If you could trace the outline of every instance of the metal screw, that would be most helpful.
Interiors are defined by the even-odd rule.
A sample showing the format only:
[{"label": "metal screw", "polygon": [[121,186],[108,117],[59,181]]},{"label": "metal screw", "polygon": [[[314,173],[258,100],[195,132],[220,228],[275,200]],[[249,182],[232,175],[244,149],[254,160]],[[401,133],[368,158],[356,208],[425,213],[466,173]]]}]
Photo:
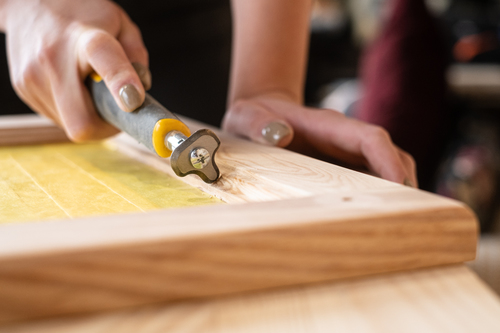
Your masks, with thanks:
[{"label": "metal screw", "polygon": [[197,169],[202,169],[206,166],[207,166],[210,160],[210,153],[204,148],[195,148],[191,151],[190,156],[190,160],[193,167]]}]

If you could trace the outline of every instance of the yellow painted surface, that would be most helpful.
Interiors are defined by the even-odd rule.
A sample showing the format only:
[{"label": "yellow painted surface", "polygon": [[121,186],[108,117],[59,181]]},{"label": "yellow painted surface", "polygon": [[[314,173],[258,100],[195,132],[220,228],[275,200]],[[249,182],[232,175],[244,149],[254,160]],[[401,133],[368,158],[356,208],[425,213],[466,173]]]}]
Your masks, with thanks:
[{"label": "yellow painted surface", "polygon": [[14,222],[77,217],[152,210],[156,209],[185,207],[221,203],[219,200],[168,175],[128,157],[101,143],[90,144],[56,144],[35,146],[9,147],[0,148],[0,222]]}]

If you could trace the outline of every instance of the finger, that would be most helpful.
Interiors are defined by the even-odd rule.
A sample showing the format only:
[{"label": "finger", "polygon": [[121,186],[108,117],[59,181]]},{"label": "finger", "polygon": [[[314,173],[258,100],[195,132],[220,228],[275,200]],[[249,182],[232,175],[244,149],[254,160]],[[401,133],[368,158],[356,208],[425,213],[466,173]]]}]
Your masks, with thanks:
[{"label": "finger", "polygon": [[42,97],[39,97],[40,94],[33,94],[30,99],[31,103],[29,103],[36,107],[34,109],[30,104],[30,107],[32,107],[34,111],[43,115],[55,122],[55,123],[61,127],[63,127],[60,120],[59,115],[56,110],[53,101],[52,103],[47,101]]},{"label": "finger", "polygon": [[284,147],[291,143],[293,136],[293,130],[289,123],[283,119],[269,111],[266,107],[254,101],[238,101],[227,111],[223,120],[222,127],[229,132],[248,138],[253,141],[269,145]]},{"label": "finger", "polygon": [[89,29],[82,34],[79,40],[78,47],[78,51],[80,66],[84,68],[87,62],[103,79],[115,100],[122,110],[129,112],[133,111],[139,107],[143,103],[145,96],[145,91],[141,81],[118,40],[111,35],[104,31],[96,29]]},{"label": "finger", "polygon": [[62,127],[58,111],[56,108],[54,101],[52,97],[51,85],[49,81],[47,81],[45,76],[45,80],[40,79],[39,82],[33,81],[34,86],[32,88],[27,94],[29,94],[31,103],[36,106],[36,112],[40,113],[46,116],[54,121],[58,126]]},{"label": "finger", "polygon": [[305,108],[303,112],[297,113],[298,116],[293,124],[295,128],[301,129],[302,132],[307,133],[308,141],[318,143],[318,147],[324,147],[322,150],[333,156],[339,156],[339,149],[344,152],[341,157],[347,154],[354,156],[363,157],[366,162],[367,167],[383,178],[394,182],[403,183],[407,173],[404,165],[399,156],[398,149],[393,143],[388,133],[380,127],[367,124],[363,122],[347,118],[343,115],[335,111],[323,109],[317,110],[313,110]]},{"label": "finger", "polygon": [[149,58],[147,50],[143,42],[142,36],[138,27],[130,19],[125,12],[122,12],[122,28],[117,38],[124,50],[127,56],[140,78],[145,90],[150,90],[152,82],[151,74],[148,67],[149,62]]},{"label": "finger", "polygon": [[416,174],[416,164],[412,156],[404,151],[398,148],[398,152],[401,160],[405,168],[407,176],[405,183],[405,185],[408,185],[412,187],[418,188],[418,180]]},{"label": "finger", "polygon": [[366,158],[371,168],[383,178],[392,181],[403,184],[407,176],[407,171],[405,166],[400,157],[398,149],[392,142],[388,133],[384,130],[382,128],[373,126],[367,134],[362,137],[361,148],[361,152]]},{"label": "finger", "polygon": [[116,128],[107,123],[101,118],[97,114],[92,100],[88,91],[79,77],[79,74],[76,69],[73,73],[66,72],[64,76],[59,80],[54,82],[53,86],[55,106],[58,110],[62,125],[70,139],[75,142],[81,142],[106,138],[119,132]]},{"label": "finger", "polygon": [[321,137],[327,137],[328,146],[336,147],[354,156],[362,156],[366,161],[367,167],[383,178],[394,182],[403,183],[407,173],[404,165],[399,156],[398,149],[393,143],[388,133],[380,127],[367,124],[363,122],[347,118],[336,112],[328,110],[318,110],[313,113],[309,112],[305,113],[314,121],[311,122],[317,124],[315,130],[310,132],[315,133],[316,141],[321,140]]},{"label": "finger", "polygon": [[41,99],[35,96],[30,96],[29,101],[24,103],[27,104],[31,110],[48,118],[52,120],[57,124],[62,127],[58,118],[57,113],[52,110],[48,107],[47,108],[46,104],[41,101]]},{"label": "finger", "polygon": [[[43,92],[38,92],[38,94],[32,91],[27,91],[21,92],[15,88],[16,92],[21,100],[33,111],[42,115],[43,115],[52,120],[58,125],[62,127],[58,114],[53,103],[46,102],[43,97],[39,97],[40,94],[43,94]],[[49,97],[50,95],[44,95]]]},{"label": "finger", "polygon": [[15,70],[10,66],[9,71],[13,89],[21,100],[32,110],[37,113],[45,115],[53,120],[57,117],[57,113],[52,104],[52,108],[44,102],[44,99],[38,96],[43,95],[48,90],[49,94],[44,96],[51,96],[50,91],[50,84],[48,84],[46,76],[40,74],[39,70],[35,69],[35,66],[27,66],[22,68],[25,70]]}]

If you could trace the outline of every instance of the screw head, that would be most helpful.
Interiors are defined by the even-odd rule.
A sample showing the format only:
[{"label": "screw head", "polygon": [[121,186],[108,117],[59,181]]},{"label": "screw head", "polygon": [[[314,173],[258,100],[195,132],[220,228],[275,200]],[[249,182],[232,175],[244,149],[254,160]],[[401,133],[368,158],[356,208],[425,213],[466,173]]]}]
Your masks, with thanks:
[{"label": "screw head", "polygon": [[191,151],[190,156],[190,161],[193,167],[197,169],[202,169],[206,166],[207,166],[209,162],[211,157],[209,151],[204,148],[195,148]]}]

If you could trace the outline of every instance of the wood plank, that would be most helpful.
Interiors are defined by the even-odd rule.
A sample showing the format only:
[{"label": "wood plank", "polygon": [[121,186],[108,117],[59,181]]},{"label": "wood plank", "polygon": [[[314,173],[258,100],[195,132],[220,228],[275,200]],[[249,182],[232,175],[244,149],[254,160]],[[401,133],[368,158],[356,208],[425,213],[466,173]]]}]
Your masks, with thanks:
[{"label": "wood plank", "polygon": [[90,316],[63,318],[11,325],[0,327],[0,333],[109,333],[181,333],[202,332],[211,333],[220,332],[243,333],[247,332],[272,333],[307,332],[322,333],[379,333],[383,332],[430,333],[496,333],[500,331],[500,301],[476,275],[462,265],[456,266],[380,276],[364,279],[255,293],[204,301],[152,306]]},{"label": "wood plank", "polygon": [[[345,191],[359,191],[375,189],[389,189],[400,188],[398,184],[321,161],[285,149],[257,144],[241,139],[212,127],[208,127],[214,131],[219,137],[222,142],[216,157],[217,164],[221,172],[221,178],[214,184],[206,184],[193,174],[183,178],[185,182],[221,199],[226,202],[231,203],[253,202],[288,199],[326,193],[341,193]],[[157,157],[131,137],[125,134],[121,134],[109,140],[121,152],[169,174],[174,175],[171,169],[169,159],[164,159]],[[192,131],[207,127],[203,124],[186,118],[182,118],[189,126]]]},{"label": "wood plank", "polygon": [[0,116],[0,146],[6,146],[32,144],[37,144],[61,142],[68,142],[70,141],[63,130],[54,124],[51,120],[37,115],[27,114],[28,115]]},{"label": "wood plank", "polygon": [[134,214],[37,224],[3,225],[0,230],[0,321],[101,310],[168,300],[175,300],[336,279],[467,261],[474,259],[476,243],[476,225],[471,214],[453,203],[402,186],[398,191],[377,191],[349,194],[349,201],[344,201],[344,195],[333,194],[272,202],[217,206],[154,212],[144,215]]},{"label": "wood plank", "polygon": [[[0,226],[0,322],[30,318],[104,310],[127,306],[309,283],[462,262],[473,259],[475,255],[477,228],[475,217],[468,208],[457,202],[332,165],[281,149],[254,144],[217,132],[223,143],[217,160],[224,177],[214,185],[207,185],[195,176],[185,177],[187,182],[232,204],[226,205],[79,219]],[[166,172],[171,172],[167,161],[153,156],[122,134],[111,141],[119,149]],[[189,122],[190,127],[195,128],[200,124]]]},{"label": "wood plank", "polygon": [[[222,143],[216,158],[222,177],[216,184],[206,184],[194,175],[186,176],[183,181],[223,200],[229,203],[263,201],[302,197],[320,193],[370,189],[392,188],[400,185],[382,179],[349,170],[335,165],[310,158],[284,149],[256,144],[236,137],[204,124],[185,118],[181,118],[194,131],[201,128],[209,128],[216,132]],[[67,142],[68,140],[63,131],[48,119],[32,115],[0,116],[0,146],[26,144],[35,144],[51,142]],[[160,158],[126,134],[120,134],[108,140],[116,149],[164,172],[176,176],[171,169],[169,159]]]}]

